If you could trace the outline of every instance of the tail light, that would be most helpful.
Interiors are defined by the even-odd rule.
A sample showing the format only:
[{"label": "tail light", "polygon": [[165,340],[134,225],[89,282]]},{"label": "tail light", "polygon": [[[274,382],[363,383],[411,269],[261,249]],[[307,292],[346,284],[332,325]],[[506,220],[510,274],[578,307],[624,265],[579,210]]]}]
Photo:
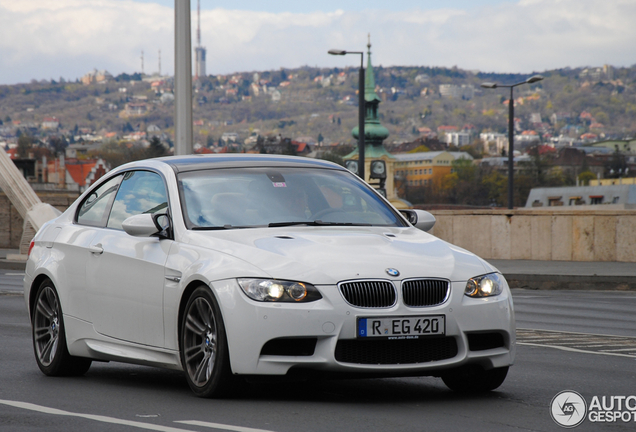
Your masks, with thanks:
[{"label": "tail light", "polygon": [[34,240],[31,240],[28,251],[27,256],[30,256],[30,254],[34,246]]}]

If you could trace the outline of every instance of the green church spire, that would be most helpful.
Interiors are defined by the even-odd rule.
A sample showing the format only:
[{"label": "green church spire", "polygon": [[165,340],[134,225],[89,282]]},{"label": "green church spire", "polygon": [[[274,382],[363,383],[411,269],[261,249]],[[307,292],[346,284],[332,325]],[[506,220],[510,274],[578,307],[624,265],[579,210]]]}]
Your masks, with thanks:
[{"label": "green church spire", "polygon": [[[388,137],[389,133],[388,129],[380,124],[378,116],[378,106],[381,101],[375,91],[375,80],[374,73],[371,61],[371,49],[370,36],[369,34],[367,67],[365,74],[365,106],[366,110],[365,121],[365,148],[369,146],[382,148],[382,142]],[[357,139],[358,137],[358,127],[356,126],[352,131],[352,136]]]},{"label": "green church spire", "polygon": [[381,102],[381,100],[378,96],[375,91],[375,86],[376,88],[374,73],[371,61],[371,53],[370,49],[371,47],[370,38],[369,34],[369,40],[367,45],[368,49],[367,56],[368,54],[367,66],[365,74],[365,99],[366,103],[372,102],[374,101]]}]

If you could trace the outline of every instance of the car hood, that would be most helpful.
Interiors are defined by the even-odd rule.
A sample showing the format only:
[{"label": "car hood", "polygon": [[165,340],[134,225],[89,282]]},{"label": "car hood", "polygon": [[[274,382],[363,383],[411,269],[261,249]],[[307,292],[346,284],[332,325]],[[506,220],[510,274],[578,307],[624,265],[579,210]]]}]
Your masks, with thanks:
[{"label": "car hood", "polygon": [[[341,281],[362,278],[403,279],[415,277],[432,277],[460,281],[496,270],[473,254],[415,228],[353,227],[298,227],[241,229],[207,232],[189,232],[187,243],[228,255],[250,264],[245,270],[252,276],[254,265],[263,272],[263,277],[303,281],[318,285],[332,285]],[[390,268],[398,270],[400,276],[392,277],[385,271]],[[242,276],[237,268],[237,277]]]}]

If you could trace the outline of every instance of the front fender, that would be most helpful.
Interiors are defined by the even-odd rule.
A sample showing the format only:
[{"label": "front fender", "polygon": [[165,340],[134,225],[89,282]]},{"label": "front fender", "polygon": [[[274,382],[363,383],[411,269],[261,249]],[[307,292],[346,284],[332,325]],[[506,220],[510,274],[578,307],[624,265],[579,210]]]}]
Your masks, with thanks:
[{"label": "front fender", "polygon": [[[179,350],[179,327],[181,312],[191,293],[197,286],[203,284],[209,287],[216,281],[239,277],[271,277],[266,272],[248,262],[222,252],[196,246],[174,242],[170,249],[165,269],[164,308],[165,348]],[[218,302],[222,303],[218,296],[213,290]]]}]

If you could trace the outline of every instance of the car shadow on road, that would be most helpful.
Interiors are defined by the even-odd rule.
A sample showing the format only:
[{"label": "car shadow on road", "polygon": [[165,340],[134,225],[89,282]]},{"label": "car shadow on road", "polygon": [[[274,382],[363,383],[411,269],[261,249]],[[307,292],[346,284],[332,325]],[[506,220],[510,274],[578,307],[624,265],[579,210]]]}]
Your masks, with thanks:
[{"label": "car shadow on road", "polygon": [[[222,398],[228,401],[268,401],[345,402],[358,404],[396,402],[428,402],[463,401],[507,398],[505,391],[496,391],[479,394],[455,393],[448,389],[440,378],[430,377],[351,379],[328,379],[317,377],[306,379],[290,380],[285,378],[271,377],[266,379],[260,378],[239,381],[233,392]],[[176,397],[195,397],[190,391],[183,372],[131,365],[94,363],[84,379],[96,385],[110,387],[119,392],[127,388],[142,392],[146,390],[153,393],[172,393]]]}]

